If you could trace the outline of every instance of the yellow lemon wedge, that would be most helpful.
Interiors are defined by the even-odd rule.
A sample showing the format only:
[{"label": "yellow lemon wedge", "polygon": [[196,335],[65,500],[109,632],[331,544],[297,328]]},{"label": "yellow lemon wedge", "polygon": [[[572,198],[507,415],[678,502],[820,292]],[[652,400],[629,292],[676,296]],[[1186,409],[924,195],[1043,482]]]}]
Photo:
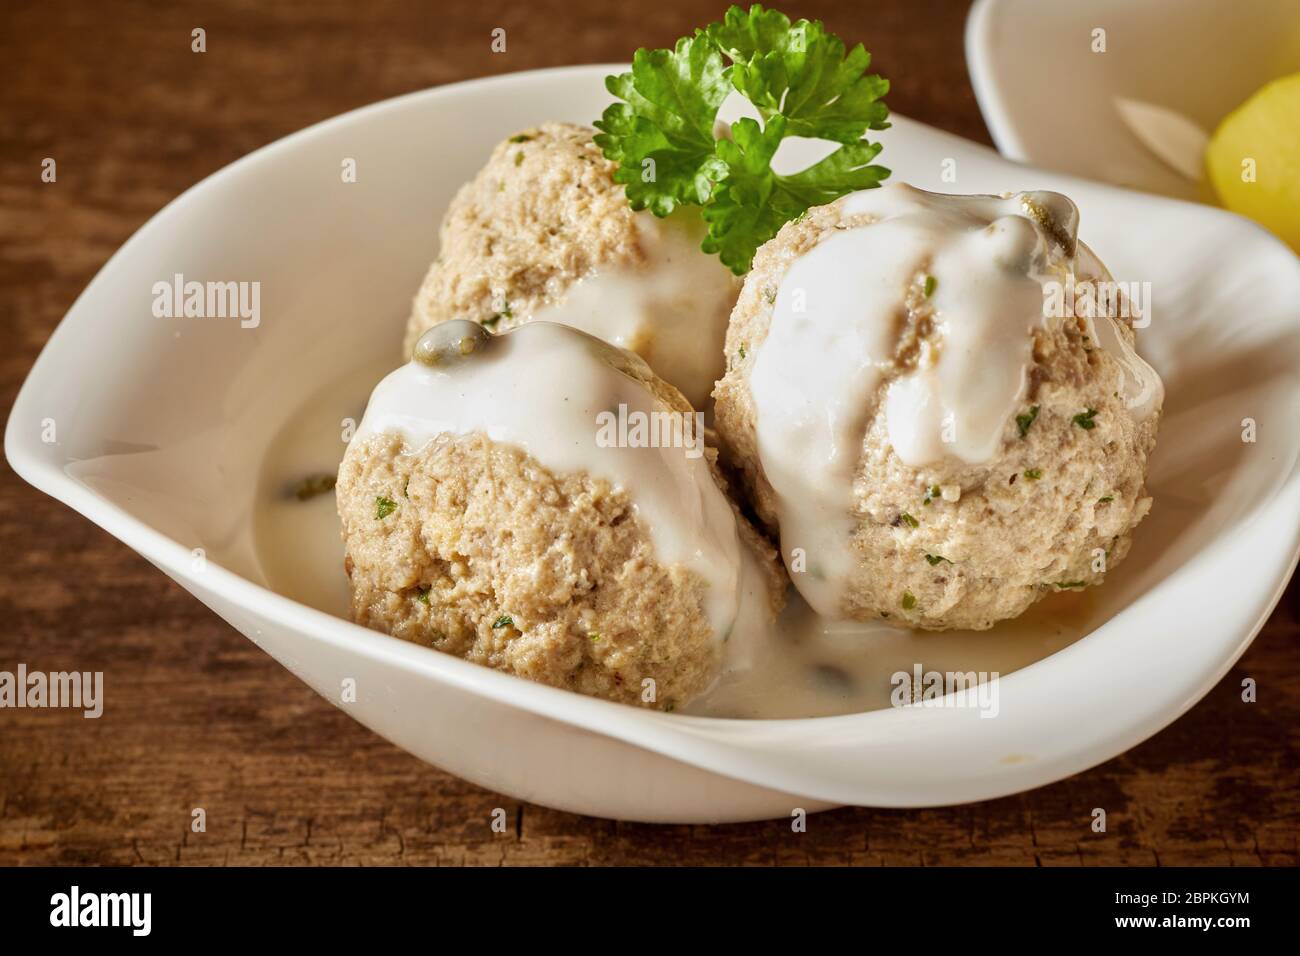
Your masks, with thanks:
[{"label": "yellow lemon wedge", "polygon": [[1252,219],[1274,232],[1295,250],[1300,253],[1300,77],[1300,73],[1270,82],[1223,120],[1214,134],[1206,152],[1207,175],[1219,199],[1226,208]]}]

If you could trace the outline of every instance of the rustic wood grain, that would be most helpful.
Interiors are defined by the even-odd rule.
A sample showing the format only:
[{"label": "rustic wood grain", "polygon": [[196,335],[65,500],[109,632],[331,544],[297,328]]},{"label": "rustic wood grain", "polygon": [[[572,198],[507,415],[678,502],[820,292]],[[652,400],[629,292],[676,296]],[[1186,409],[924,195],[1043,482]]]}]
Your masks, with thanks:
[{"label": "rustic wood grain", "polygon": [[[512,801],[428,767],[350,721],[132,552],[0,466],[0,668],[103,670],[112,695],[104,718],[91,722],[58,710],[0,710],[0,864],[401,864],[1140,864],[1296,864],[1300,796],[1297,750],[1300,593],[1294,585],[1242,662],[1190,713],[1145,744],[1099,768],[1038,791],[979,805],[914,812],[849,809],[813,816],[804,835],[783,822],[719,827],[654,827],[592,820]],[[5,1],[0,10],[0,394],[6,408],[56,322],[109,255],[161,206],[197,180],[262,144],[329,116],[392,95],[465,78],[539,67],[624,59],[631,44],[662,45],[721,12],[721,3],[497,2],[93,3]],[[898,112],[986,143],[961,52],[962,2],[796,3],[794,13],[823,18],[836,32],[865,41],[894,85],[888,102]],[[493,835],[490,816],[499,805],[515,820],[510,833]],[[496,25],[508,29],[508,53],[492,55],[488,35]],[[1246,675],[1259,682],[1259,703],[1243,704],[1238,687]],[[1094,806],[1108,810],[1109,832],[1095,835],[1088,826]],[[207,29],[208,53],[190,53],[190,29]],[[58,184],[39,182],[40,161],[58,160]],[[188,831],[194,807],[207,810],[207,833]]]}]

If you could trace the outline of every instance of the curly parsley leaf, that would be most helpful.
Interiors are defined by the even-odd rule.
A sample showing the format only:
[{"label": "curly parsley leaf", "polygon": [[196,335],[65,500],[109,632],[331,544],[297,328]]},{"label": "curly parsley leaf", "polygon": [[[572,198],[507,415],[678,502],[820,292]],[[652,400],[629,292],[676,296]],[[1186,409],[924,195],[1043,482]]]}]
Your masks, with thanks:
[{"label": "curly parsley leaf", "polygon": [[[785,14],[755,4],[747,11],[733,6],[721,21],[678,41],[673,50],[637,50],[631,72],[607,78],[607,87],[620,101],[605,109],[595,141],[607,158],[619,165],[614,180],[624,185],[630,205],[662,217],[683,205],[699,205],[709,229],[701,248],[717,255],[738,275],[749,270],[756,249],[802,212],[857,190],[878,186],[890,170],[870,164],[881,147],[863,138],[867,130],[887,128],[888,109],[880,99],[888,90],[888,81],[866,73],[871,57],[860,44],[850,50],[818,21],[790,21]],[[828,157],[797,173],[779,176],[770,165],[782,140],[791,135],[840,143]],[[763,123],[748,118],[732,123],[728,137],[714,138],[717,111],[732,88],[751,100]]]},{"label": "curly parsley leaf", "polygon": [[726,173],[713,192],[710,202],[700,212],[709,227],[701,246],[704,252],[718,254],[724,264],[738,275],[748,271],[756,248],[777,233],[784,223],[794,218],[806,209],[795,195],[779,188],[777,178],[770,168],[770,161],[783,135],[784,117],[776,116],[763,128],[754,120],[745,118],[732,125],[732,139],[717,141],[717,154],[725,165]]},{"label": "curly parsley leaf", "polygon": [[840,38],[827,32],[820,21],[801,20],[793,24],[785,14],[755,5],[747,12],[736,6],[729,9],[721,23],[709,26],[708,35],[733,62],[732,83],[759,111],[765,122],[777,113],[787,118],[787,135],[824,139],[846,144],[857,143],[868,129],[887,129],[888,109],[880,100],[889,90],[888,80],[866,73],[872,58],[860,43],[849,52]]},{"label": "curly parsley leaf", "polygon": [[594,139],[607,158],[619,164],[614,180],[623,184],[633,209],[649,208],[656,216],[667,216],[679,205],[705,203],[722,171],[714,151],[713,125],[718,110],[731,88],[723,58],[712,41],[698,31],[696,36],[679,40],[673,50],[636,50],[631,72],[606,78],[607,90],[624,102],[612,104],[595,125],[601,132]]},{"label": "curly parsley leaf", "polygon": [[701,212],[710,229],[702,245],[704,252],[717,252],[724,263],[738,275],[748,271],[757,248],[777,234],[782,226],[812,207],[830,202],[847,193],[877,186],[889,171],[869,164],[882,147],[863,141],[841,146],[821,161],[791,176],[777,175],[771,168],[771,160],[788,127],[784,115],[776,114],[762,127],[753,119],[741,119],[732,125],[732,139],[718,141],[717,153],[727,166],[727,174],[718,184],[709,203]]}]

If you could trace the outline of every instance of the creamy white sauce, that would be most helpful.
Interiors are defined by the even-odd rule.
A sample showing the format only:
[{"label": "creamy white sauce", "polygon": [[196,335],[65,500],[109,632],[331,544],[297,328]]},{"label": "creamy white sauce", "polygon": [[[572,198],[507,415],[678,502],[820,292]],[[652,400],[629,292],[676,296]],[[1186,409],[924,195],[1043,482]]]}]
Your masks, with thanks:
[{"label": "creamy white sauce", "polygon": [[[1113,315],[1104,314],[1098,316],[1084,315],[1094,342],[1117,359],[1121,370],[1121,394],[1127,407],[1137,420],[1144,420],[1162,407],[1164,396],[1163,382],[1153,368],[1139,356],[1128,338],[1121,332]],[[1071,285],[1079,281],[1114,281],[1110,273],[1089,247],[1080,242],[1078,246],[1077,267],[1067,280]]]},{"label": "creamy white sauce", "polygon": [[291,414],[272,442],[261,467],[261,477],[254,513],[254,537],[259,563],[269,586],[279,593],[314,608],[344,618],[350,618],[349,586],[344,570],[344,549],[333,490],[302,500],[293,493],[306,477],[336,475],[349,440],[366,407],[366,398],[376,381],[391,368],[391,363],[385,360],[363,367],[339,381],[327,382]]},{"label": "creamy white sauce", "polygon": [[[735,630],[746,633],[760,627],[765,603],[762,576],[740,540],[732,507],[714,481],[705,458],[688,447],[607,447],[600,442],[602,412],[627,416],[669,411],[641,382],[610,364],[620,357],[610,345],[566,325],[535,321],[490,339],[479,351],[461,360],[433,368],[413,361],[391,373],[375,388],[353,442],[379,434],[399,434],[413,452],[442,435],[483,433],[495,442],[517,446],[555,474],[586,473],[623,489],[650,533],[660,563],[679,564],[695,572],[706,584],[704,608],[720,644]],[[728,653],[738,660],[744,654],[741,641],[728,641]]]},{"label": "creamy white sauce", "polygon": [[583,278],[569,288],[560,302],[538,310],[533,318],[572,326],[644,357],[658,375],[677,387],[697,410],[705,407],[715,382],[723,374],[725,330],[738,293],[738,280],[714,257],[699,250],[704,228],[693,209],[660,220],[645,211],[634,217],[645,260],[634,268],[609,269]]},{"label": "creamy white sauce", "polygon": [[764,640],[752,668],[724,675],[712,689],[689,704],[684,712],[705,716],[754,719],[805,718],[867,712],[894,706],[899,673],[913,674],[919,664],[924,672],[1006,675],[1058,651],[1093,630],[1105,618],[1097,606],[1097,590],[1057,594],[1030,608],[1025,614],[984,631],[925,632],[877,622],[834,621],[817,615],[791,588],[790,601],[775,630]]},{"label": "creamy white sauce", "polygon": [[[1094,606],[1099,592],[1055,594],[1016,619],[982,632],[922,632],[871,623],[835,622],[816,616],[792,589],[788,608],[772,630],[760,620],[739,623],[728,647],[727,667],[715,687],[685,707],[685,713],[732,718],[795,718],[858,713],[890,706],[893,674],[921,664],[928,669],[1009,673],[1065,647],[1094,628],[1105,615]],[[368,395],[385,367],[372,367],[326,385],[291,414],[265,457],[254,520],[254,539],[265,582],[273,590],[313,608],[348,620],[350,601],[334,495],[331,491],[306,501],[296,500],[291,491],[304,476],[335,473],[346,446],[340,435],[345,417],[360,420]],[[766,608],[762,592],[743,596],[751,609]]]},{"label": "creamy white sauce", "polygon": [[[808,572],[796,576],[802,594],[819,613],[835,617],[854,559],[851,552],[853,477],[870,419],[883,412],[891,445],[905,463],[918,467],[948,459],[971,464],[986,462],[997,454],[1007,422],[1016,414],[1028,388],[1033,329],[1051,321],[1044,283],[1072,281],[1076,266],[1075,207],[1059,194],[1035,193],[1006,198],[933,194],[898,184],[857,193],[840,200],[843,216],[871,216],[872,223],[834,233],[794,261],[778,287],[769,333],[758,349],[751,380],[759,455],[777,497],[783,554],[789,563],[796,547],[806,554]],[[1158,405],[1158,377],[1123,339],[1110,316],[1094,321],[1095,336],[1129,371],[1134,395],[1128,405],[1135,415],[1147,415]],[[918,313],[926,312],[934,334],[920,345],[913,366],[900,372],[895,360],[901,330],[907,326],[909,293]],[[927,276],[934,278],[931,296],[916,298]],[[1055,225],[1031,216],[1034,209],[1051,213]]]}]

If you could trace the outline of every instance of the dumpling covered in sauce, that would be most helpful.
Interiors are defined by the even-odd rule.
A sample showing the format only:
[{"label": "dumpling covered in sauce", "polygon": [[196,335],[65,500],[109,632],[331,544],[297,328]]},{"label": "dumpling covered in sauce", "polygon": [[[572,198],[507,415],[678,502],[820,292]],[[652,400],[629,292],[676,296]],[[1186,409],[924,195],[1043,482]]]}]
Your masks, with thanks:
[{"label": "dumpling covered in sauce", "polygon": [[407,329],[406,355],[424,330],[447,319],[472,319],[497,333],[538,318],[571,325],[640,355],[697,408],[702,408],[723,368],[722,341],[740,283],[718,260],[699,251],[704,228],[697,211],[687,208],[663,220],[630,209],[621,186],[611,178],[615,168],[592,142],[592,128],[551,122],[506,139],[496,147],[484,168],[456,194],[441,224],[440,250],[415,298]]},{"label": "dumpling covered in sauce", "polygon": [[775,552],[736,510],[727,496],[697,412],[638,357],[567,326],[538,321],[498,336],[469,321],[452,321],[433,328],[417,342],[414,359],[378,384],[339,470],[337,492],[355,620],[364,625],[529,679],[639,706],[673,710],[708,688],[726,667],[741,666],[780,608],[786,583]]},{"label": "dumpling covered in sauce", "polygon": [[732,317],[727,337],[728,371],[715,390],[717,427],[725,454],[738,467],[758,516],[780,535],[781,550],[795,586],[819,614],[842,618],[884,618],[921,628],[983,628],[1019,614],[1047,593],[1097,584],[1129,551],[1130,534],[1152,506],[1144,484],[1164,392],[1158,376],[1135,352],[1132,324],[1104,266],[1076,238],[1078,210],[1059,193],[1030,193],[1004,197],[939,195],[898,184],[845,197],[787,225],[758,252]]}]

